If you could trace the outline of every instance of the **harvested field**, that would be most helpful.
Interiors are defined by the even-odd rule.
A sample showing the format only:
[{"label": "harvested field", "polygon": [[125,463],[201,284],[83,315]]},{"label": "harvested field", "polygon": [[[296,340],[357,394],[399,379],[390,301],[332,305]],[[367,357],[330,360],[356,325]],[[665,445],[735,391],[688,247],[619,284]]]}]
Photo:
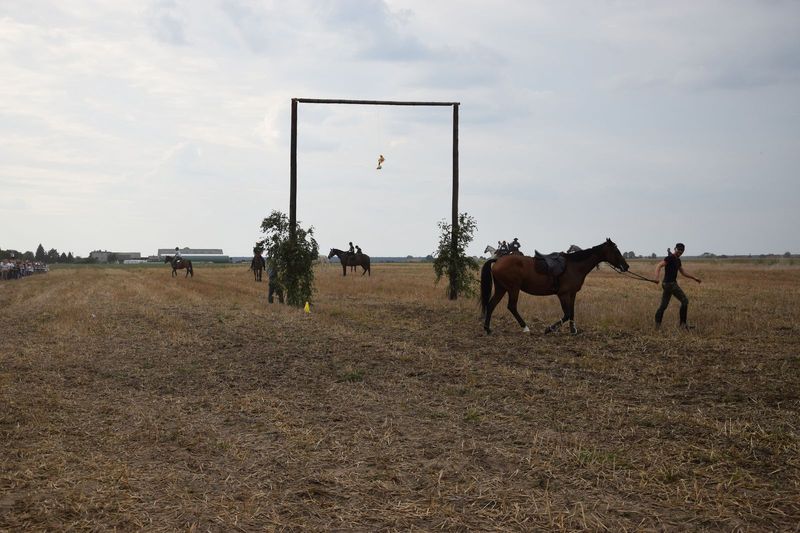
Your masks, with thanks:
[{"label": "harvested field", "polygon": [[[446,301],[444,286],[434,287],[430,264],[374,265],[372,277],[346,276],[335,266],[319,267],[313,313],[266,303],[267,283],[255,283],[245,266],[196,266],[194,279],[171,278],[168,267],[65,268],[0,286],[0,530],[274,530],[667,530],[798,531],[800,514],[800,266],[784,263],[685,263],[704,283],[682,282],[690,300],[689,319],[698,326],[687,334],[677,330],[677,302],[668,309],[663,332],[652,331],[652,318],[661,290],[604,269],[590,274],[575,307],[580,336],[540,334],[561,313],[556,299],[521,296],[520,311],[535,333],[524,336],[502,303],[494,314],[492,337],[482,333],[476,300]],[[649,275],[654,264],[633,262],[632,269]]]}]

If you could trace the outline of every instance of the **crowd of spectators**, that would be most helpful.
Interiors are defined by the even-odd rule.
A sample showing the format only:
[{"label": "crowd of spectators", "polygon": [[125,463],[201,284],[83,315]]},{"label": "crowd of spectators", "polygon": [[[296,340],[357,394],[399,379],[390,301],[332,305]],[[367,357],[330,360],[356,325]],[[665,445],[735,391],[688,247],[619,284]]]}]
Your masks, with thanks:
[{"label": "crowd of spectators", "polygon": [[17,279],[37,273],[45,273],[49,271],[48,267],[45,263],[38,261],[7,259],[0,259],[0,280],[4,280]]}]

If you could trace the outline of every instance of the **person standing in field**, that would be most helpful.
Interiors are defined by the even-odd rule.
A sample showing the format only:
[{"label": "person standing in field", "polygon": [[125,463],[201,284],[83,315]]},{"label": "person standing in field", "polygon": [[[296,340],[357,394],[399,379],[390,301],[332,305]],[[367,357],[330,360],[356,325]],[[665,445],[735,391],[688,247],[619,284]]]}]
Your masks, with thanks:
[{"label": "person standing in field", "polygon": [[683,269],[680,258],[685,250],[685,245],[679,242],[675,246],[675,250],[673,254],[668,248],[668,254],[657,266],[655,272],[655,278],[657,282],[660,278],[661,270],[664,269],[664,278],[661,284],[662,288],[662,297],[660,306],[656,312],[655,317],[655,324],[657,329],[660,328],[664,313],[670,302],[673,296],[679,300],[681,304],[679,311],[679,326],[684,329],[688,329],[687,318],[688,306],[689,300],[678,284],[677,279],[678,272],[685,276],[701,284],[700,279],[690,274]]},{"label": "person standing in field", "polygon": [[276,268],[274,260],[270,259],[267,263],[268,281],[268,303],[272,304],[274,301],[274,295],[277,294],[280,303],[284,303],[284,294],[283,289],[279,282]]}]

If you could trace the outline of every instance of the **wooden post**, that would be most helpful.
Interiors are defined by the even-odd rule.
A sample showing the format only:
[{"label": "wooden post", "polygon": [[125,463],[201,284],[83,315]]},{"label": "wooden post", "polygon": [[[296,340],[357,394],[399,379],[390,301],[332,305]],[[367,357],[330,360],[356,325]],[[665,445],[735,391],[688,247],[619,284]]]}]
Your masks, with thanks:
[{"label": "wooden post", "polygon": [[[458,124],[459,120],[459,103],[453,104],[453,135],[452,158],[452,177],[453,181],[452,190],[452,218],[451,255],[454,265],[457,257],[458,249],[459,215],[458,208],[459,176]],[[457,299],[458,291],[455,281],[455,275],[451,271],[450,290],[449,298],[453,300]]]},{"label": "wooden post", "polygon": [[[459,219],[458,207],[459,175],[458,124],[459,102],[409,101],[361,100],[292,98],[291,103],[291,136],[290,177],[289,240],[294,244],[296,240],[296,233],[297,215],[296,211],[297,193],[297,116],[299,103],[322,104],[376,105],[383,106],[453,106],[453,126],[452,169],[453,177],[452,200],[452,232],[451,243],[453,260],[457,257],[458,249]],[[449,299],[456,300],[458,292],[454,277],[451,277],[450,282]]]},{"label": "wooden post", "polygon": [[289,238],[291,243],[295,245],[296,235],[296,225],[297,215],[296,211],[297,193],[297,124],[298,102],[294,97],[291,101],[291,127],[290,170],[290,195],[289,218]]}]

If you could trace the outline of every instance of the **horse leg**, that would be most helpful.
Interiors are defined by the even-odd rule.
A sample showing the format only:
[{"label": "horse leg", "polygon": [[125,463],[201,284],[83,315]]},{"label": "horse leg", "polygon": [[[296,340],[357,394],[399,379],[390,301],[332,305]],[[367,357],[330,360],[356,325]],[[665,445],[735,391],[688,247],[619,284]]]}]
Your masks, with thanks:
[{"label": "horse leg", "polygon": [[342,264],[343,272],[343,276],[346,276],[347,270],[347,264],[346,266],[343,262]]},{"label": "horse leg", "polygon": [[575,301],[576,293],[570,293],[567,298],[568,302],[569,325],[571,335],[578,335],[578,330],[575,323],[574,316],[574,305]]},{"label": "horse leg", "polygon": [[545,329],[545,334],[553,333],[558,332],[563,323],[569,321],[568,303],[569,295],[565,294],[559,294],[558,297],[564,314],[563,318],[557,321]]},{"label": "horse leg", "polygon": [[490,325],[490,321],[493,310],[506,293],[506,289],[498,284],[495,284],[495,292],[494,294],[488,303],[484,319],[484,328],[487,334],[491,333]]},{"label": "horse leg", "polygon": [[552,333],[557,332],[564,323],[569,322],[570,333],[574,335],[578,332],[574,322],[574,307],[575,293],[563,293],[558,295],[564,316],[558,321],[546,328],[545,333]]},{"label": "horse leg", "polygon": [[509,293],[508,305],[507,308],[512,314],[518,322],[523,329],[523,333],[529,333],[530,329],[519,314],[517,309],[517,305],[519,296],[519,289],[515,290],[510,290]]}]

